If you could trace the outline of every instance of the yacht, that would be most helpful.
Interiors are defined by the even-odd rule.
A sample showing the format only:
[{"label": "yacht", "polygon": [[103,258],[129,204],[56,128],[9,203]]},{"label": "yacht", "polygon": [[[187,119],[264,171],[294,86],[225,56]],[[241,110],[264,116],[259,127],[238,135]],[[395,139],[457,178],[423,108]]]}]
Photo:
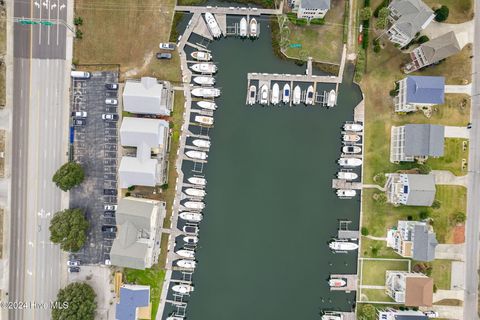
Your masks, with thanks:
[{"label": "yacht", "polygon": [[204,197],[206,194],[206,192],[204,190],[192,188],[187,188],[186,190],[185,188],[185,193],[190,196],[200,197]]},{"label": "yacht", "polygon": [[359,248],[358,244],[352,242],[344,241],[333,241],[329,243],[330,250],[331,249],[335,251],[351,251],[356,250]]},{"label": "yacht", "polygon": [[349,180],[354,180],[358,178],[358,173],[350,172],[341,171],[337,173],[337,177],[338,179]]},{"label": "yacht", "polygon": [[191,92],[192,95],[197,97],[210,98],[214,98],[220,96],[221,92],[220,89],[215,88],[211,87],[203,87],[199,88],[194,88]]},{"label": "yacht", "polygon": [[206,73],[211,74],[216,72],[217,71],[217,67],[216,65],[212,63],[205,62],[203,63],[197,63],[192,65],[191,68],[194,71],[198,73]]},{"label": "yacht", "polygon": [[343,135],[343,141],[348,142],[358,142],[360,140],[360,136],[355,134],[345,134],[347,135]]},{"label": "yacht", "polygon": [[247,25],[247,21],[245,17],[243,17],[240,21],[240,34],[239,32],[241,38],[247,37],[248,30]]},{"label": "yacht", "polygon": [[362,160],[357,158],[340,158],[338,161],[338,162],[341,166],[350,167],[356,167],[361,165],[362,164]]},{"label": "yacht", "polygon": [[344,279],[340,279],[336,278],[337,279],[330,279],[329,282],[329,286],[335,288],[343,287],[346,286],[346,281]]},{"label": "yacht", "polygon": [[337,196],[341,198],[350,198],[355,196],[356,194],[356,190],[344,189],[338,189],[336,192]]},{"label": "yacht", "polygon": [[194,51],[196,52],[192,52],[191,55],[193,58],[199,61],[210,61],[212,57],[212,56],[210,53],[202,51]]},{"label": "yacht", "polygon": [[206,160],[208,156],[206,152],[191,150],[190,150],[185,153],[187,157],[192,158],[190,159]]},{"label": "yacht", "polygon": [[267,104],[268,102],[268,86],[264,84],[261,88],[261,92],[260,103],[263,104]]},{"label": "yacht", "polygon": [[180,256],[185,258],[189,258],[193,259],[195,256],[195,252],[193,250],[181,249],[175,252],[175,253]]},{"label": "yacht", "polygon": [[252,38],[256,38],[258,37],[257,22],[255,18],[252,18],[250,21],[250,37]]},{"label": "yacht", "polygon": [[196,104],[201,108],[209,110],[216,110],[217,108],[217,107],[216,103],[208,101],[200,101]]},{"label": "yacht", "polygon": [[196,262],[194,260],[190,260],[182,259],[183,260],[179,260],[176,262],[177,266],[184,268],[193,269],[196,267]]},{"label": "yacht", "polygon": [[361,153],[361,147],[357,146],[353,146],[347,145],[342,148],[342,152],[348,154],[356,154]]},{"label": "yacht", "polygon": [[205,19],[207,23],[207,25],[211,33],[214,38],[219,38],[221,35],[222,34],[219,26],[216,20],[212,14],[208,12],[206,13],[205,14]]},{"label": "yacht", "polygon": [[253,85],[251,85],[249,89],[248,104],[251,105],[255,104],[256,102],[256,87]]},{"label": "yacht", "polygon": [[214,121],[213,117],[203,116],[195,116],[195,121],[201,124],[206,125],[213,125]]},{"label": "yacht", "polygon": [[203,219],[203,215],[200,213],[193,212],[189,212],[185,211],[180,213],[179,216],[182,219],[191,222],[199,222]]},{"label": "yacht", "polygon": [[184,236],[183,239],[184,242],[190,244],[194,244],[198,243],[199,239],[197,236]]},{"label": "yacht", "polygon": [[336,94],[335,90],[332,89],[328,94],[327,106],[330,107],[334,107],[336,103]]},{"label": "yacht", "polygon": [[358,132],[363,130],[363,126],[361,124],[353,123],[346,123],[343,127],[345,131],[351,131]]},{"label": "yacht", "polygon": [[197,76],[193,78],[193,80],[196,84],[203,85],[213,85],[215,84],[215,80],[214,77],[208,76]]},{"label": "yacht", "polygon": [[196,146],[196,147],[205,148],[210,148],[211,144],[211,142],[207,140],[197,139],[196,139],[192,141],[192,144]]},{"label": "yacht", "polygon": [[294,89],[293,94],[293,99],[292,101],[294,105],[296,105],[300,104],[301,100],[301,90],[300,86],[297,85]]},{"label": "yacht", "polygon": [[283,87],[282,102],[286,104],[288,104],[290,101],[290,87],[288,83],[286,83]]},{"label": "yacht", "polygon": [[178,293],[183,294],[187,294],[194,291],[194,287],[190,285],[184,284],[177,284],[172,287],[172,290]]},{"label": "yacht", "polygon": [[191,177],[187,179],[188,182],[192,184],[204,186],[206,185],[206,179],[202,178],[195,177]]},{"label": "yacht", "polygon": [[201,210],[204,209],[205,205],[203,202],[195,201],[188,201],[184,203],[184,205],[186,208],[193,209]]},{"label": "yacht", "polygon": [[271,102],[274,106],[275,105],[279,103],[280,92],[279,85],[276,83],[275,82],[272,89]]},{"label": "yacht", "polygon": [[306,101],[305,99],[305,104],[309,105],[313,105],[314,103],[314,92],[313,87],[314,86],[310,85],[307,90]]}]

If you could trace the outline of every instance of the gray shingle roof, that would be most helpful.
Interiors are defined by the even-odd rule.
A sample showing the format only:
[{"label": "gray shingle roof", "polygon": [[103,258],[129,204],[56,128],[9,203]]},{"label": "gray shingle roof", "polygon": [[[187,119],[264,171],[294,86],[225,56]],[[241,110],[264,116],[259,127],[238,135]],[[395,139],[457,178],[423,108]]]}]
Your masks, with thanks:
[{"label": "gray shingle roof", "polygon": [[428,320],[429,318],[427,316],[423,315],[395,315],[395,320]]},{"label": "gray shingle roof", "polygon": [[407,174],[408,182],[409,183],[408,196],[406,203],[406,205],[421,206],[431,206],[435,198],[435,192],[436,192],[434,175],[430,174],[426,175],[418,174]]},{"label": "gray shingle roof", "polygon": [[301,0],[301,7],[307,9],[312,9],[329,10],[331,5],[331,4],[330,0]]},{"label": "gray shingle roof", "polygon": [[408,156],[426,156],[439,157],[444,155],[444,144],[445,130],[444,126],[425,124],[407,124],[405,127],[405,144],[404,153]]},{"label": "gray shingle roof", "polygon": [[150,301],[150,287],[146,286],[131,286],[127,285],[120,288],[120,302],[116,305],[115,320],[137,320],[136,313],[137,308],[141,307],[145,307],[149,305]]},{"label": "gray shingle roof", "polygon": [[429,64],[435,63],[441,60],[451,56],[461,51],[461,47],[460,46],[457,38],[455,32],[451,31],[439,37],[422,44],[419,48],[422,50],[425,57]]},{"label": "gray shingle roof", "polygon": [[408,76],[406,83],[406,103],[417,103],[444,104],[445,77],[425,76]]},{"label": "gray shingle roof", "polygon": [[435,236],[435,232],[430,232],[427,225],[419,224],[414,225],[413,238],[413,259],[420,261],[431,261],[435,259],[435,249],[438,243]]},{"label": "gray shingle roof", "polygon": [[421,31],[424,26],[428,21],[433,19],[434,14],[432,10],[424,3],[420,0],[393,0],[389,6],[390,10],[395,12],[398,17],[394,24],[401,32],[413,39],[418,32]]}]

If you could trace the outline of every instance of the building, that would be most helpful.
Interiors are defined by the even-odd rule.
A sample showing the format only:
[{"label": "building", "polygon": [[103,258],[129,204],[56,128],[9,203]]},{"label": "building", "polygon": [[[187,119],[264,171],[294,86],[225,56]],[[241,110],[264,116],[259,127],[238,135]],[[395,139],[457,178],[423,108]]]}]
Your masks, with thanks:
[{"label": "building", "polygon": [[403,310],[387,309],[389,310],[379,311],[379,313],[378,320],[428,320],[429,318],[424,313],[420,311],[408,310]]},{"label": "building", "polygon": [[407,73],[413,72],[429,65],[437,63],[461,51],[461,47],[457,38],[455,32],[451,31],[439,37],[422,44],[410,53],[411,62],[406,65],[404,71]]},{"label": "building", "polygon": [[149,268],[157,262],[160,251],[160,229],[166,214],[166,206],[165,202],[127,197],[119,201],[116,213],[117,232],[117,236],[114,241],[110,253],[110,259],[112,265],[137,269],[144,269]]},{"label": "building", "polygon": [[170,83],[166,81],[160,82],[157,79],[149,77],[144,77],[139,80],[126,80],[125,87],[123,93],[123,109],[126,111],[137,114],[149,114],[170,116],[173,106],[173,92]]},{"label": "building", "polygon": [[304,18],[308,20],[320,18],[324,18],[326,14],[330,8],[331,4],[331,0],[297,0],[293,2],[295,11],[297,9],[297,18]]},{"label": "building", "polygon": [[150,287],[141,285],[132,285],[124,284],[120,289],[120,299],[116,306],[115,313],[115,320],[124,320],[151,319]]},{"label": "building", "polygon": [[120,141],[122,146],[136,148],[135,152],[135,156],[127,155],[122,157],[119,168],[119,182],[121,188],[127,188],[135,185],[148,186],[152,187],[166,183],[168,166],[167,159],[169,128],[169,124],[166,120],[141,118],[123,117],[122,124],[120,130]]},{"label": "building", "polygon": [[396,112],[412,112],[424,107],[428,107],[444,103],[445,85],[445,77],[423,76],[409,76],[397,82],[398,86],[398,95],[394,98]]},{"label": "building", "polygon": [[402,257],[411,258],[418,261],[431,261],[435,259],[435,249],[438,243],[436,239],[436,236],[430,225],[423,221],[407,221],[403,220],[397,222],[397,227],[389,229],[387,233],[387,246],[393,248],[395,252],[402,256]]},{"label": "building", "polygon": [[432,306],[433,298],[433,279],[430,278],[420,273],[412,273],[404,271],[386,271],[386,292],[395,302],[402,303],[406,306],[415,307],[428,307]]},{"label": "building", "polygon": [[435,199],[435,194],[436,192],[434,175],[430,174],[426,175],[418,174],[408,174],[392,173],[387,175],[387,182],[385,187],[386,189],[387,201],[395,205],[422,206],[431,206]]},{"label": "building", "polygon": [[442,157],[444,154],[445,130],[444,126],[425,124],[408,124],[404,126],[392,126],[391,131],[390,162],[395,163],[403,162],[424,161],[430,157]]},{"label": "building", "polygon": [[433,20],[435,16],[433,11],[424,3],[420,0],[393,0],[388,7],[390,10],[389,20],[390,26],[387,32],[387,35],[390,41],[402,47],[406,46],[411,40],[415,38],[416,34],[427,27],[429,23]]}]

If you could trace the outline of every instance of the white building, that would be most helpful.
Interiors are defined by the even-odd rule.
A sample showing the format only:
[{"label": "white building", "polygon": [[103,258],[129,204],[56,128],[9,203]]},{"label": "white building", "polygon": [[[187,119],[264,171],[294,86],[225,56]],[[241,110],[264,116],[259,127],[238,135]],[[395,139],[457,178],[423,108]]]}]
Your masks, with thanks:
[{"label": "white building", "polygon": [[169,116],[173,108],[173,96],[170,83],[166,81],[160,82],[157,79],[149,77],[143,77],[140,81],[136,80],[126,80],[125,87],[123,93],[123,106],[124,110],[135,114],[145,114],[164,115]]},{"label": "white building", "polygon": [[303,18],[308,20],[320,18],[324,18],[329,9],[331,5],[330,0],[297,0],[293,2],[294,6],[294,10],[297,10],[297,18]]}]

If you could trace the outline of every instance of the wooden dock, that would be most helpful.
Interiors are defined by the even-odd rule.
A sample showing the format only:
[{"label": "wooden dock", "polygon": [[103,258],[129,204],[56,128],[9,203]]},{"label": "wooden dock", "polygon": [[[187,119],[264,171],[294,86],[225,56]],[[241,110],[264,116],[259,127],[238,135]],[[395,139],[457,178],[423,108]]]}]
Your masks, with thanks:
[{"label": "wooden dock", "polygon": [[355,182],[349,181],[342,179],[332,179],[332,188],[337,189],[357,190],[361,190],[362,188],[362,183],[360,182]]},{"label": "wooden dock", "polygon": [[253,80],[260,81],[273,81],[294,82],[292,81],[299,82],[308,82],[313,84],[320,83],[331,83],[335,84],[337,83],[341,83],[342,81],[341,77],[335,76],[324,76],[301,74],[279,74],[273,73],[275,74],[265,73],[248,73],[247,78],[249,82]]},{"label": "wooden dock", "polygon": [[332,274],[331,276],[330,274],[330,279],[342,279],[346,280],[346,286],[342,287],[330,287],[331,292],[332,291],[344,291],[348,293],[352,291],[356,291],[357,289],[358,276],[355,274]]},{"label": "wooden dock", "polygon": [[348,240],[359,239],[360,234],[358,230],[349,230],[348,228],[349,224],[353,221],[347,220],[342,220],[340,221],[339,222],[339,227],[337,233],[337,238],[340,240]]}]

